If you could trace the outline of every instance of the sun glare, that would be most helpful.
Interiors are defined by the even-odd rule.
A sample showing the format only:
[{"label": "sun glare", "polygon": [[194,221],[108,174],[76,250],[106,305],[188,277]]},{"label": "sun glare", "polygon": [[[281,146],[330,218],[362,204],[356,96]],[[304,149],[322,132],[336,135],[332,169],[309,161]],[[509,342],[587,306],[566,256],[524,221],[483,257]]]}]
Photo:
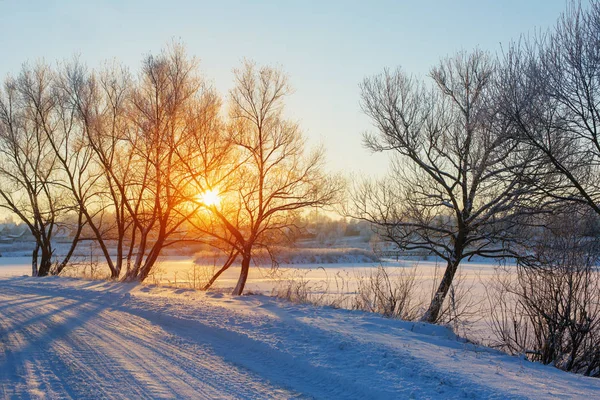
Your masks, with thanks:
[{"label": "sun glare", "polygon": [[203,193],[198,195],[198,198],[204,205],[209,206],[215,206],[219,204],[221,199],[217,191],[213,190],[208,190]]}]

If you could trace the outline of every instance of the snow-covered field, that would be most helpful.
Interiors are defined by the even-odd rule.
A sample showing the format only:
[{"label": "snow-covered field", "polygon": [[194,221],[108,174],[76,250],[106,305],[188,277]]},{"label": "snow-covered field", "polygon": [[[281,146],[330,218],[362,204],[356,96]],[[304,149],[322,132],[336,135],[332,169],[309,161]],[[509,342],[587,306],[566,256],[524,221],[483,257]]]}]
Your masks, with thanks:
[{"label": "snow-covered field", "polygon": [[457,340],[451,332],[443,327],[385,319],[368,313],[295,305],[264,296],[230,297],[226,295],[171,288],[58,278],[13,277],[0,279],[0,398],[358,398],[501,398],[599,398],[600,380],[569,374]]},{"label": "snow-covered field", "polygon": [[[360,280],[371,274],[375,274],[378,267],[384,267],[393,283],[398,276],[410,276],[414,274],[415,283],[412,306],[420,306],[422,315],[436,289],[446,266],[444,262],[416,260],[392,260],[388,259],[381,262],[355,262],[299,264],[281,264],[275,271],[268,267],[255,266],[251,268],[246,288],[246,292],[270,295],[289,286],[291,279],[302,283],[312,294],[311,298],[326,303],[331,302],[347,308],[352,304],[352,298],[356,293]],[[497,275],[497,264],[493,261],[486,260],[474,262],[462,262],[454,281],[456,286],[455,297],[457,308],[464,314],[459,317],[459,326],[455,326],[460,334],[482,343],[490,343],[496,341],[489,328],[490,304],[488,294],[494,284],[493,280]],[[147,282],[184,288],[201,288],[219,267],[195,264],[190,257],[169,257],[161,262]],[[229,291],[236,285],[240,271],[239,267],[233,266],[219,277],[213,287]],[[508,264],[503,267],[512,272],[513,265]]]},{"label": "snow-covered field", "polygon": [[[247,289],[253,292],[270,293],[279,282],[293,276],[300,276],[312,282],[333,281],[336,273],[348,281],[351,291],[354,287],[353,282],[359,273],[368,272],[382,265],[392,273],[417,267],[417,278],[422,281],[432,281],[434,277],[442,275],[445,264],[432,261],[398,260],[400,261],[387,260],[381,263],[369,262],[312,263],[296,264],[281,264],[275,272],[268,266],[254,266],[250,271]],[[194,279],[201,281],[220,266],[218,262],[213,265],[199,265],[194,262],[195,257],[185,256],[170,256],[161,258],[148,280],[151,283],[169,284],[183,287],[188,286],[192,287]],[[466,284],[485,282],[493,275],[495,263],[470,262],[461,263],[459,272]],[[31,257],[0,257],[0,277],[31,275]],[[214,285],[219,288],[234,288],[239,275],[239,266],[233,266],[224,273]]]},{"label": "snow-covered field", "polygon": [[[321,264],[281,264],[277,270],[266,267],[255,266],[251,269],[245,291],[253,293],[272,294],[275,289],[285,287],[291,279],[306,281],[306,287],[318,294],[325,292],[331,294],[331,298],[355,293],[359,279],[375,271],[379,265],[385,267],[392,279],[401,274],[410,274],[414,271],[417,284],[414,295],[416,299],[426,306],[444,270],[445,264],[433,261],[411,260],[386,260],[380,263],[358,262],[348,262]],[[485,317],[490,314],[485,309],[489,304],[486,294],[496,266],[493,262],[463,262],[454,282],[460,282],[460,307],[464,306],[471,313],[460,328],[460,333],[472,339],[486,343],[493,339]],[[216,260],[214,265],[200,265],[195,261],[197,257],[185,256],[170,256],[162,258],[148,278],[146,283],[174,286],[178,288],[201,288],[221,265]],[[30,274],[30,257],[1,257],[0,262],[0,276],[21,276]],[[232,266],[229,270],[222,274],[212,287],[218,289],[230,289],[235,286],[239,275],[239,266]],[[78,276],[91,274],[88,266],[74,274]],[[97,272],[97,277],[102,277],[103,271]],[[104,276],[109,271],[105,269]]]},{"label": "snow-covered field", "polygon": [[4,256],[0,258],[0,277],[9,277],[27,275],[31,275],[31,257],[10,257]]}]

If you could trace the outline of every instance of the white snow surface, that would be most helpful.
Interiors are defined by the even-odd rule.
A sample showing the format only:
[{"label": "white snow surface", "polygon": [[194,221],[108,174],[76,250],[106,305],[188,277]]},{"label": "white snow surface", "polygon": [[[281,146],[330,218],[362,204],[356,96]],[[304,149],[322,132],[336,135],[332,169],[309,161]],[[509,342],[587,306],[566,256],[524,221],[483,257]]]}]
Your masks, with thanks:
[{"label": "white snow surface", "polygon": [[571,374],[465,342],[444,327],[386,319],[374,314],[294,304],[264,296],[233,297],[215,292],[202,293],[191,290],[53,277],[45,278],[11,277],[0,279],[0,398],[75,398],[79,399],[190,398],[233,398],[402,399],[406,398],[425,399],[483,398],[501,399],[600,398],[600,380]]}]

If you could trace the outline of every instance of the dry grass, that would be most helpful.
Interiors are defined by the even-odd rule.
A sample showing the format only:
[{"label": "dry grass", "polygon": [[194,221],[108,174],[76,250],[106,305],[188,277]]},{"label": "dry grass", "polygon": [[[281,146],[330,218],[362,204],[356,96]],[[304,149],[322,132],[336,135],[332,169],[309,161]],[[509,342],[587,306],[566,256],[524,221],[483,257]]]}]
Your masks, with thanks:
[{"label": "dry grass", "polygon": [[[374,271],[356,272],[352,278],[347,272],[338,272],[319,280],[313,280],[306,278],[310,271],[295,271],[289,276],[277,282],[272,294],[277,297],[296,303],[343,308],[378,313],[390,318],[399,318],[407,320],[416,320],[422,309],[422,303],[417,300],[417,289],[416,282],[417,272],[416,267],[397,275],[392,276],[386,268],[380,266]],[[351,290],[350,284],[352,280],[357,282],[355,290]]]}]

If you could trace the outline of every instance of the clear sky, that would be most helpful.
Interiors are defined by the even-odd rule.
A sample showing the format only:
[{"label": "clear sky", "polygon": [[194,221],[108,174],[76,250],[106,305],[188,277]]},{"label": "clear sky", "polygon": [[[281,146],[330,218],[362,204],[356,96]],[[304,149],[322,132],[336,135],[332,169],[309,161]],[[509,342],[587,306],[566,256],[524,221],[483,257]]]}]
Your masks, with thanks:
[{"label": "clear sky", "polygon": [[157,51],[173,38],[185,43],[190,54],[198,56],[205,74],[222,94],[226,94],[232,83],[232,70],[245,57],[261,63],[281,66],[290,76],[295,93],[288,102],[288,115],[299,121],[311,144],[324,144],[331,170],[375,175],[383,173],[387,167],[387,157],[380,154],[372,155],[361,147],[361,133],[370,128],[369,121],[360,111],[358,83],[366,76],[380,72],[383,68],[401,66],[407,71],[425,76],[438,59],[462,49],[480,48],[495,51],[519,35],[550,27],[567,4],[565,0],[495,0],[285,1],[232,1],[78,0],[0,0],[0,76],[17,72],[23,62],[41,59],[51,62],[68,58],[77,53],[93,68],[103,60],[115,57],[135,71],[145,53]]}]

